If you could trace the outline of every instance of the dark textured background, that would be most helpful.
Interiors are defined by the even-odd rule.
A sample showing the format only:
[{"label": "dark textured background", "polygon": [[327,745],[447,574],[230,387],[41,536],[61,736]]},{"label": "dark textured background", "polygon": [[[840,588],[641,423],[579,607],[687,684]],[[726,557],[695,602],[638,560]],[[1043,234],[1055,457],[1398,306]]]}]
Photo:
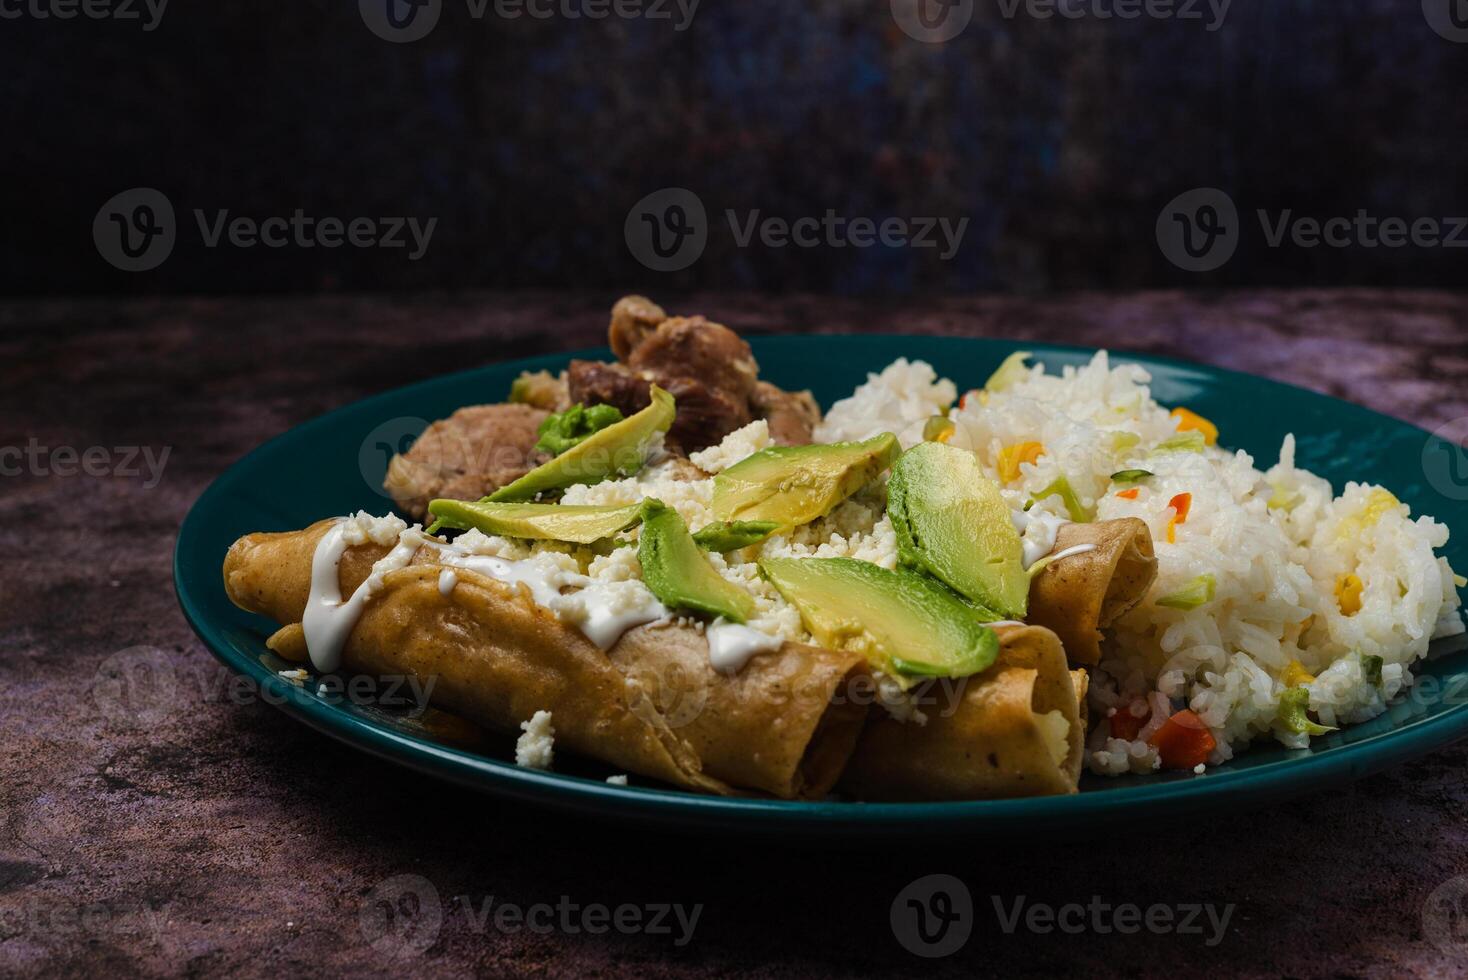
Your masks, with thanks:
[{"label": "dark textured background", "polygon": [[[465,287],[725,288],[886,294],[1204,285],[1461,285],[1467,249],[1266,249],[1256,222],[1235,260],[1216,274],[1185,274],[1162,259],[1152,231],[1161,208],[1177,194],[1203,185],[1225,189],[1248,216],[1257,207],[1323,217],[1369,212],[1410,219],[1468,214],[1468,44],[1450,43],[1431,31],[1418,0],[1235,0],[1220,31],[1201,21],[1004,18],[999,0],[979,0],[969,29],[947,45],[918,44],[897,27],[886,0],[704,0],[685,32],[664,21],[472,20],[463,0],[447,0],[435,31],[415,44],[389,44],[370,33],[351,0],[259,4],[174,2],[151,33],[125,22],[0,20],[0,223],[0,293],[253,291]],[[128,275],[103,264],[91,244],[91,217],[115,193],[138,185],[160,188],[179,210],[228,208],[233,215],[419,216],[440,221],[428,254],[418,262],[381,250],[205,250],[195,230],[161,269]],[[689,271],[653,275],[633,261],[621,235],[627,211],[644,195],[671,184],[694,189],[714,216],[729,208],[791,218],[805,215],[970,217],[962,249],[950,262],[916,249],[736,249],[725,230]]]},{"label": "dark textured background", "polygon": [[[555,816],[432,781],[331,742],[262,703],[231,704],[226,674],[194,637],[175,606],[169,561],[178,524],[207,483],[260,441],[344,403],[457,366],[597,344],[614,294],[564,294],[0,304],[0,443],[172,449],[162,480],[24,475],[0,483],[0,975],[393,976],[912,977],[1009,976],[1462,976],[1468,961],[1462,904],[1442,914],[1458,931],[1436,945],[1422,927],[1433,891],[1453,880],[1468,889],[1468,751],[1461,743],[1370,779],[1259,812],[1138,825],[1135,836],[1032,842],[918,840],[832,852],[800,842],[699,838]],[[700,310],[747,333],[863,331],[899,323],[908,331],[1101,345],[1207,360],[1338,395],[1431,428],[1468,416],[1468,297],[1440,292],[1286,292],[964,299],[885,306],[799,295],[778,301],[735,295],[662,296],[673,310]],[[703,903],[693,942],[679,950],[665,937],[479,933],[456,904],[423,954],[398,960],[370,944],[359,923],[380,885],[399,874],[426,878],[443,903],[464,894],[474,902]],[[1235,903],[1228,933],[1215,948],[1196,936],[1003,934],[991,902],[1088,902],[1094,894],[1111,903]],[[918,961],[893,941],[888,907],[908,881],[938,871],[960,876],[974,894],[978,927],[963,951],[945,960]],[[107,662],[135,647],[153,648],[172,687],[138,696],[161,709],[143,718],[109,712]],[[1319,356],[1325,332],[1341,356]]]}]

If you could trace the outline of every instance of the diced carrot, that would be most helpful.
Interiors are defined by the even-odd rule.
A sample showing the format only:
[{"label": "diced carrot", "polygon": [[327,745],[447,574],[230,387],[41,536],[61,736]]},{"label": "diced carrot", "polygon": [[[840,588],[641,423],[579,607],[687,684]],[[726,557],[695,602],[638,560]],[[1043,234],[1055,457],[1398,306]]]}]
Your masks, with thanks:
[{"label": "diced carrot", "polygon": [[1170,500],[1169,504],[1176,512],[1176,521],[1180,524],[1186,521],[1189,513],[1192,499],[1191,493],[1184,492],[1176,495]]},{"label": "diced carrot", "polygon": [[1171,716],[1147,741],[1158,750],[1163,768],[1171,770],[1190,770],[1201,764],[1206,764],[1210,754],[1216,747],[1216,740],[1202,720],[1192,710],[1183,710]]},{"label": "diced carrot", "polygon": [[1125,499],[1134,500],[1138,497],[1140,488],[1133,487],[1129,489],[1118,492],[1115,496]]},{"label": "diced carrot", "polygon": [[1126,706],[1118,709],[1109,719],[1109,724],[1111,737],[1132,741],[1136,739],[1141,729],[1145,725],[1147,718],[1134,715]]},{"label": "diced carrot", "polygon": [[1192,495],[1186,492],[1175,495],[1168,504],[1175,512],[1175,516],[1170,519],[1167,528],[1166,536],[1169,543],[1176,543],[1176,526],[1186,522],[1190,510]]},{"label": "diced carrot", "polygon": [[1199,431],[1203,434],[1206,444],[1210,446],[1216,445],[1218,437],[1217,427],[1209,420],[1185,408],[1179,407],[1172,410],[1170,415],[1178,420],[1178,431]]}]

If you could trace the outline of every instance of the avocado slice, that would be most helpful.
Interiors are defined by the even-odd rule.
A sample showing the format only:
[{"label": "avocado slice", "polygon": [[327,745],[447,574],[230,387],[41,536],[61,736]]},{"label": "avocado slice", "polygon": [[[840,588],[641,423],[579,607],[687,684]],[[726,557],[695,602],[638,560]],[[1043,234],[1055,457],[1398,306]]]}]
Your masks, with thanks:
[{"label": "avocado slice", "polygon": [[894,466],[888,489],[888,513],[898,538],[899,561],[903,566],[931,575],[988,612],[998,613],[990,619],[1022,619],[1026,612],[1029,583],[1023,564],[1023,544],[997,483],[985,476],[972,452],[935,443],[922,443],[903,454]]},{"label": "avocado slice", "polygon": [[543,493],[556,491],[578,484],[594,484],[609,478],[633,475],[641,469],[656,439],[670,428],[676,414],[674,396],[653,384],[650,405],[622,421],[603,428],[558,456],[491,494],[485,500],[491,502],[530,500]]},{"label": "avocado slice", "polygon": [[718,521],[707,525],[692,535],[694,540],[704,550],[723,553],[740,549],[762,542],[780,528],[779,522],[770,521],[736,521],[732,522]]},{"label": "avocado slice", "polygon": [[628,528],[640,520],[641,505],[616,506],[578,506],[541,503],[497,503],[436,499],[430,502],[428,510],[437,520],[428,528],[431,534],[445,528],[462,530],[477,529],[485,533],[510,537],[589,544]]},{"label": "avocado slice", "polygon": [[758,562],[761,573],[800,613],[804,624],[823,646],[859,653],[907,687],[924,677],[965,677],[990,668],[1000,648],[996,632],[980,624],[972,609],[942,585],[912,570],[888,570],[869,562],[846,558],[825,559],[768,559]]},{"label": "avocado slice", "polygon": [[797,527],[824,516],[890,466],[901,451],[896,436],[885,433],[864,441],[821,445],[771,447],[757,452],[714,477],[713,514],[722,521],[772,521],[783,527]]},{"label": "avocado slice", "polygon": [[723,578],[714,568],[689,533],[685,523],[675,510],[655,498],[649,498],[642,503],[642,526],[638,554],[644,582],[661,603],[673,608],[697,610],[741,625],[755,612],[754,599],[749,593]]}]

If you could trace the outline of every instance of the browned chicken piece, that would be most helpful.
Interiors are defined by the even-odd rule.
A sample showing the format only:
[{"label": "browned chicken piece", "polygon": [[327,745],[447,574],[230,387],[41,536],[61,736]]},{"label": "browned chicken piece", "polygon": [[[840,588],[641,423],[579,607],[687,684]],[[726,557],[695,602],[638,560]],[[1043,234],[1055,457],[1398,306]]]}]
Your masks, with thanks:
[{"label": "browned chicken piece", "polygon": [[679,378],[692,378],[728,394],[735,400],[746,402],[758,378],[758,366],[747,343],[730,329],[699,316],[691,317],[675,317],[665,320],[632,351],[626,363],[633,371],[650,380]]},{"label": "browned chicken piece", "polygon": [[754,416],[766,418],[771,438],[778,445],[807,445],[812,441],[814,430],[822,418],[821,411],[810,390],[788,392],[768,382],[761,381],[756,383],[749,400]]},{"label": "browned chicken piece", "polygon": [[572,360],[566,372],[570,403],[587,405],[604,404],[615,406],[626,416],[642,409],[650,403],[649,381],[638,376],[622,364],[579,360]]},{"label": "browned chicken piece", "polygon": [[624,297],[616,303],[612,311],[609,333],[609,342],[615,356],[621,361],[626,362],[635,348],[654,332],[660,323],[669,318],[668,314],[659,306],[648,298],[637,295]]},{"label": "browned chicken piece", "polygon": [[393,456],[383,485],[402,511],[418,519],[424,518],[429,500],[439,497],[474,501],[509,483],[550,458],[533,448],[538,439],[537,428],[549,413],[528,405],[510,403],[467,407],[429,426],[406,453]]}]

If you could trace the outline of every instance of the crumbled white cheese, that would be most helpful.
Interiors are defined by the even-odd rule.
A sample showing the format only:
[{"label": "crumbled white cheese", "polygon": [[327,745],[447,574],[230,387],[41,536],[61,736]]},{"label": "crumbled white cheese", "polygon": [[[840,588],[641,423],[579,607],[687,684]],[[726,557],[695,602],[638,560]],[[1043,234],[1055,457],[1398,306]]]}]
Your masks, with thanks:
[{"label": "crumbled white cheese", "polygon": [[342,525],[342,538],[348,546],[357,546],[365,544],[370,541],[381,546],[391,546],[395,544],[404,530],[408,527],[405,521],[393,514],[376,517],[360,510],[356,515],[346,518]]},{"label": "crumbled white cheese", "polygon": [[646,468],[634,477],[606,481],[592,485],[577,485],[566,489],[561,503],[579,505],[623,506],[638,503],[647,498],[657,498],[678,512],[690,529],[696,531],[713,520],[710,508],[713,492],[713,480],[684,480],[676,478],[680,470],[686,472],[686,464],[673,460],[666,464]]},{"label": "crumbled white cheese", "polygon": [[523,767],[545,770],[550,770],[553,761],[554,733],[551,711],[537,710],[530,720],[521,723],[520,727],[524,733],[519,736],[516,745],[516,764]]},{"label": "crumbled white cheese", "polygon": [[688,456],[691,462],[707,473],[716,474],[761,450],[773,445],[766,420],[758,419],[729,434],[719,444]]},{"label": "crumbled white cheese", "polygon": [[277,675],[298,685],[304,685],[304,682],[310,677],[309,672],[304,669],[296,669],[279,671]]},{"label": "crumbled white cheese", "polygon": [[530,548],[525,544],[495,535],[487,535],[477,529],[472,529],[458,536],[454,541],[455,548],[469,554],[495,557],[510,561],[521,560],[530,556]]},{"label": "crumbled white cheese", "polygon": [[629,783],[629,777],[624,774],[620,774],[607,777],[606,782],[609,784],[619,786],[627,786]]}]

